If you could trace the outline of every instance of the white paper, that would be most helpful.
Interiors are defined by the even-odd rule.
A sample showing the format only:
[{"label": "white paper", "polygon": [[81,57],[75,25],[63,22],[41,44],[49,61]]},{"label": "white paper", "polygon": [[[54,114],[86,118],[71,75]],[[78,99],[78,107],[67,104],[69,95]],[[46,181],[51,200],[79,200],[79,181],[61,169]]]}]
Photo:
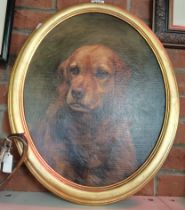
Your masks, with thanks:
[{"label": "white paper", "polygon": [[185,0],[174,0],[173,3],[173,20],[172,24],[175,26],[181,26],[185,27]]},{"label": "white paper", "polygon": [[0,54],[2,54],[2,50],[3,38],[4,32],[5,20],[6,12],[7,4],[7,0],[0,0]]},{"label": "white paper", "polygon": [[7,173],[11,173],[12,172],[13,162],[13,155],[8,152],[7,153],[6,152],[3,160],[3,163],[2,172]]}]

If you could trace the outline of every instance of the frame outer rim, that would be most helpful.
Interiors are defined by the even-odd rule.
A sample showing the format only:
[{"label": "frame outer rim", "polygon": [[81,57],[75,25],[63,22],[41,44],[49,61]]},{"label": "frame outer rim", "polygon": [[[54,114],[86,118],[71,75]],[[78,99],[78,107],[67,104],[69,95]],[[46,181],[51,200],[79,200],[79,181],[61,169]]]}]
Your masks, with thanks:
[{"label": "frame outer rim", "polygon": [[[29,169],[41,183],[55,194],[64,198],[70,201],[82,204],[90,204],[94,205],[99,204],[105,204],[114,202],[123,199],[136,192],[140,189],[155,175],[162,165],[168,154],[173,143],[178,123],[179,109],[179,101],[177,85],[171,63],[162,45],[154,34],[142,21],[125,11],[108,5],[86,4],[82,4],[82,5],[69,8],[62,12],[59,12],[47,21],[38,29],[33,33],[23,47],[14,65],[9,87],[8,102],[8,110],[11,129],[13,133],[25,133],[25,122],[23,122],[24,114],[23,97],[24,85],[25,79],[29,64],[35,51],[40,43],[55,26],[73,16],[90,12],[96,12],[111,15],[125,21],[138,31],[140,34],[147,42],[153,51],[160,66],[165,85],[166,95],[166,114],[161,135],[157,144],[157,148],[146,167],[138,173],[127,183],[117,187],[103,191],[87,191],[74,188],[57,180],[50,173],[43,174],[43,166],[38,163],[38,159],[33,155],[33,151],[29,147],[28,156],[28,160],[25,162]],[[22,150],[19,144],[18,146],[17,144],[20,154]],[[35,163],[39,167],[35,168]]]}]

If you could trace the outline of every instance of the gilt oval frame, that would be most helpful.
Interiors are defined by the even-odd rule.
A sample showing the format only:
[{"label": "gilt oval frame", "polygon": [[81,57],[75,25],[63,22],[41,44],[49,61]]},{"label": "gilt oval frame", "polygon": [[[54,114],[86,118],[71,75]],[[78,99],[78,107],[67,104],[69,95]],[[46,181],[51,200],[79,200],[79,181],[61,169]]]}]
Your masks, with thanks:
[{"label": "gilt oval frame", "polygon": [[[177,86],[171,63],[162,45],[153,33],[142,21],[123,10],[109,5],[87,4],[83,4],[81,5],[72,7],[58,13],[45,22],[41,27],[37,28],[26,42],[19,55],[14,66],[9,87],[8,109],[10,124],[12,133],[24,133],[24,134],[28,140],[29,145],[28,156],[26,161],[26,165],[32,173],[45,187],[58,196],[70,201],[82,204],[89,204],[94,205],[111,203],[126,198],[139,190],[155,175],[162,165],[168,154],[173,143],[178,123],[179,109],[179,100]],[[48,170],[44,164],[40,161],[39,156],[35,153],[33,142],[30,136],[25,117],[23,96],[24,90],[25,80],[28,68],[34,54],[42,41],[56,26],[72,17],[89,13],[93,13],[104,14],[115,17],[128,24],[139,33],[141,37],[145,40],[155,56],[161,70],[165,88],[166,105],[164,121],[161,130],[161,132],[154,149],[143,165],[132,175],[128,179],[110,186],[102,187],[88,187],[74,184],[67,180],[59,178],[54,174],[52,169]],[[21,145],[17,144],[20,153],[22,150]]]}]

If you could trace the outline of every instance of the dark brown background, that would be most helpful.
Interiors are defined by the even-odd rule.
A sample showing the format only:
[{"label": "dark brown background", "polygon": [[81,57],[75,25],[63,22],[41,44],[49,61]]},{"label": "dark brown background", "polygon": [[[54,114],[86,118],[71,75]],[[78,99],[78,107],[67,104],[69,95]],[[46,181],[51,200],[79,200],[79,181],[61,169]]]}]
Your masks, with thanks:
[{"label": "dark brown background", "polygon": [[[12,67],[13,64],[24,42],[28,36],[40,22],[42,22],[58,10],[73,5],[84,2],[88,2],[90,1],[64,0],[48,0],[44,1],[38,0],[16,0],[15,16],[14,20],[10,51],[10,56],[8,64],[0,64],[0,123],[1,121],[0,132],[1,136],[5,136],[10,133],[9,124],[7,114],[7,100],[8,84]],[[185,194],[185,140],[185,66],[185,50],[173,49],[166,49],[170,57],[175,68],[180,94],[180,100],[181,106],[179,126],[174,145],[167,160],[162,168],[150,183],[142,190],[137,194],[144,195],[163,195],[184,196]],[[105,2],[125,9],[136,15],[145,21],[145,23],[151,27],[152,19],[152,0],[105,0]],[[23,166],[9,183],[3,189],[9,190],[32,191],[43,191],[46,189],[41,186],[24,166]]]}]

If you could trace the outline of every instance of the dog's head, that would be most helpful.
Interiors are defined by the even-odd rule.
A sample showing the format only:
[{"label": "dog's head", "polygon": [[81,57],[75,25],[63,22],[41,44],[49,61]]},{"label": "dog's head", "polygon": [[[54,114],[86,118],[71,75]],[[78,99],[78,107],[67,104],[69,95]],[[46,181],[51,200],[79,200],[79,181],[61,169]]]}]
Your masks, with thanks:
[{"label": "dog's head", "polygon": [[124,81],[128,81],[130,76],[130,72],[124,63],[120,58],[115,52],[109,48],[102,45],[88,45],[79,48],[72,53],[66,60],[59,65],[59,72],[62,73],[63,81],[67,85],[67,89],[66,93],[65,98],[67,104],[72,110],[76,111],[85,112],[89,112],[103,106],[105,101],[105,98],[109,97],[111,98],[115,93],[116,95],[115,88],[118,82],[124,78]]}]

